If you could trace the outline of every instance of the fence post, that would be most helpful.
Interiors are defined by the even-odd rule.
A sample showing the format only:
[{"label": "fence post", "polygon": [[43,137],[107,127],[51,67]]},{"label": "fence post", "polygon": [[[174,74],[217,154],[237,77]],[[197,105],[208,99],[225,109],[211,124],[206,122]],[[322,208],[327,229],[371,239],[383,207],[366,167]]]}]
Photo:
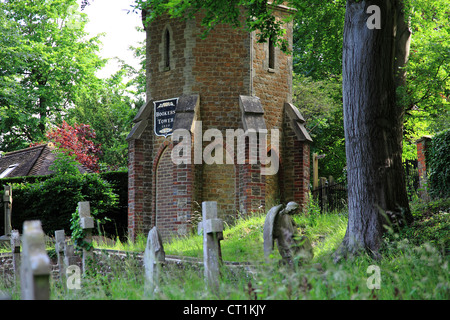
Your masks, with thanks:
[{"label": "fence post", "polygon": [[321,202],[321,211],[322,213],[327,211],[328,209],[328,198],[327,191],[328,193],[327,183],[327,179],[324,177],[320,177],[320,184]]}]

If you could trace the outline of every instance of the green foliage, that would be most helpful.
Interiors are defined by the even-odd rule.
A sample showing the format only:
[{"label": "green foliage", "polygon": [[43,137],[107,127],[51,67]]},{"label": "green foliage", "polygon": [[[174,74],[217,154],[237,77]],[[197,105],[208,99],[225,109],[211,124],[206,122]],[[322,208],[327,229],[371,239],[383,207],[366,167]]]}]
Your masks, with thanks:
[{"label": "green foliage", "polygon": [[293,81],[293,102],[299,109],[306,121],[305,125],[313,140],[311,147],[311,153],[325,154],[327,156],[319,161],[319,175],[325,177],[333,176],[336,181],[345,180],[345,171],[343,170],[346,165],[345,145],[343,121],[342,94],[341,79],[335,78],[327,80],[315,80],[311,77],[307,77],[300,74],[295,74]]},{"label": "green foliage", "polygon": [[32,2],[21,0],[0,2],[0,17],[2,32],[0,40],[0,143],[3,150],[13,150],[25,147],[31,142],[44,140],[49,122],[61,122],[61,118],[72,103],[80,87],[88,86],[95,75],[95,71],[105,63],[95,54],[99,47],[98,37],[88,38],[84,28],[87,22],[86,15],[77,11],[77,0],[64,1],[58,0],[36,0]]},{"label": "green foliage", "polygon": [[398,94],[401,104],[405,109],[404,147],[405,151],[404,159],[413,159],[416,155],[414,142],[423,135],[432,135],[449,127],[450,95],[450,19],[448,12],[449,4],[447,0],[405,0],[405,5],[409,18],[412,31],[410,53],[407,68],[407,83],[405,88],[400,88]]},{"label": "green foliage", "polygon": [[56,152],[56,155],[53,164],[48,168],[52,171],[57,175],[63,175],[67,174],[71,175],[75,175],[79,173],[79,169],[78,168],[79,164],[75,159],[75,155],[70,155],[66,153],[62,152]]},{"label": "green foliage", "polygon": [[309,1],[293,1],[297,11],[294,18],[293,61],[294,72],[317,80],[322,79],[322,80],[341,75],[342,70],[342,55],[343,33],[346,0],[331,1],[311,0]]},{"label": "green foliage", "polygon": [[431,147],[426,154],[427,163],[428,182],[430,187],[430,194],[435,197],[449,197],[450,195],[450,128],[435,135],[431,142]]},{"label": "green foliage", "polygon": [[70,109],[65,119],[71,124],[80,123],[89,124],[96,134],[96,137],[92,140],[97,144],[101,145],[102,152],[99,156],[99,161],[103,171],[109,171],[127,167],[128,144],[126,138],[132,127],[133,120],[139,108],[143,103],[143,100],[135,100],[130,97],[135,95],[127,85],[123,83],[126,73],[126,69],[122,69],[108,79],[97,79],[91,83],[90,87],[80,91],[75,100],[76,108]]},{"label": "green foliage", "polygon": [[55,230],[70,230],[72,215],[77,207],[78,202],[85,201],[90,201],[91,205],[91,214],[96,220],[98,224],[105,223],[110,217],[110,211],[117,206],[117,196],[113,191],[111,184],[101,178],[99,174],[80,174],[75,166],[76,171],[69,167],[73,164],[71,158],[62,156],[59,161],[55,163],[54,168],[58,173],[43,181],[25,184],[13,184],[13,193],[14,199],[13,210],[12,221],[13,228],[21,230],[24,221],[37,219],[41,220],[44,232],[48,234],[53,234]]}]

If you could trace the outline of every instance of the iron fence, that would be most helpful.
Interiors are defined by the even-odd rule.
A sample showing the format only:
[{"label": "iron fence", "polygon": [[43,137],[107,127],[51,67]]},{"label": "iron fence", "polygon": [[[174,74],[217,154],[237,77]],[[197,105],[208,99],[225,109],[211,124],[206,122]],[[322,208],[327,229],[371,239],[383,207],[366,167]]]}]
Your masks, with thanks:
[{"label": "iron fence", "polygon": [[321,186],[311,192],[313,196],[317,200],[320,207],[321,212],[341,211],[347,208],[347,204],[348,200],[347,195],[347,187],[345,183],[333,183],[335,184]]},{"label": "iron fence", "polygon": [[[321,212],[328,212],[345,210],[348,204],[347,187],[346,183],[342,183],[326,184],[317,188],[311,192],[313,196],[318,202]],[[403,164],[404,168],[407,193],[410,201],[413,199],[419,188],[419,178],[417,160],[406,160]]]}]

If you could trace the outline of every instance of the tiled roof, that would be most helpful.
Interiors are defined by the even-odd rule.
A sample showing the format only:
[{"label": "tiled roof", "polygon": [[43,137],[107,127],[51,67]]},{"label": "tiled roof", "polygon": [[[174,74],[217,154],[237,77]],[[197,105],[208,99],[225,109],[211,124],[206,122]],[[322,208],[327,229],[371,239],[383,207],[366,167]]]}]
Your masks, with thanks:
[{"label": "tiled roof", "polygon": [[[4,177],[35,176],[48,175],[54,173],[48,168],[54,163],[55,155],[52,151],[55,147],[51,144],[43,144],[32,147],[7,153],[0,157],[0,175],[11,166],[18,165],[9,173]],[[81,173],[91,172],[81,165],[79,167]]]}]

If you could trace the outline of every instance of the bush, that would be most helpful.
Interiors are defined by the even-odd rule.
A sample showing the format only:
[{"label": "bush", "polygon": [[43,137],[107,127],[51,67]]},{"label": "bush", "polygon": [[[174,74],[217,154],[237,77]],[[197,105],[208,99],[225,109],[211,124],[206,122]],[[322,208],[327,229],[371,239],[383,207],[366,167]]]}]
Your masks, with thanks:
[{"label": "bush", "polygon": [[427,155],[428,167],[430,191],[430,195],[435,198],[444,198],[450,196],[450,165],[449,167],[450,159],[450,128],[435,135],[432,140],[431,147]]},{"label": "bush", "polygon": [[98,174],[81,174],[77,171],[73,171],[67,168],[70,158],[56,163],[56,174],[44,180],[26,184],[24,183],[13,184],[12,228],[21,231],[23,222],[27,220],[41,220],[42,226],[45,233],[49,234],[53,234],[55,230],[64,229],[68,234],[70,229],[70,222],[72,215],[76,210],[78,202],[83,201],[89,201],[91,204],[91,215],[100,223],[110,220],[110,213],[116,208],[118,200],[118,196],[114,193],[113,186]]}]

